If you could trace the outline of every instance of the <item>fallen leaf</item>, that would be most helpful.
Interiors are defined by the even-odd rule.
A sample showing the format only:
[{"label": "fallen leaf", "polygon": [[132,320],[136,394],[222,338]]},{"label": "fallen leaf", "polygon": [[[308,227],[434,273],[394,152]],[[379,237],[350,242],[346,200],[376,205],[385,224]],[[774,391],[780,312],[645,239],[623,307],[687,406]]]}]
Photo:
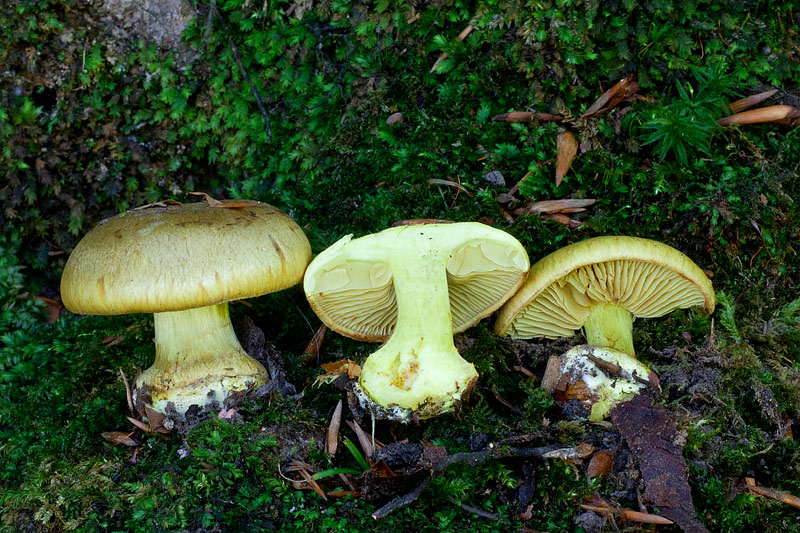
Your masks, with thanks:
[{"label": "fallen leaf", "polygon": [[727,126],[733,124],[743,124],[776,123],[788,125],[796,125],[800,120],[800,109],[786,105],[775,105],[746,111],[722,118],[716,122],[721,126]]},{"label": "fallen leaf", "polygon": [[36,296],[36,298],[45,302],[47,311],[47,323],[52,323],[56,322],[60,318],[63,307],[62,303],[60,301],[50,298],[42,296]]},{"label": "fallen leaf", "polygon": [[325,447],[325,453],[332,457],[335,456],[338,445],[338,438],[340,429],[343,403],[341,399],[338,402],[331,419],[326,436]]},{"label": "fallen leaf", "polygon": [[558,214],[560,213],[569,214],[577,213],[586,211],[586,208],[596,203],[596,199],[562,199],[560,200],[548,200],[535,202],[514,210],[514,215],[519,215],[525,213]]},{"label": "fallen leaf", "polygon": [[743,98],[730,103],[728,107],[735,113],[739,113],[748,109],[753,106],[758,104],[776,94],[779,90],[774,89]]},{"label": "fallen leaf", "polygon": [[536,122],[542,123],[559,122],[564,121],[564,116],[555,114],[537,112],[515,111],[494,116],[490,119],[494,122],[525,123]]},{"label": "fallen leaf", "polygon": [[590,118],[602,113],[612,110],[615,107],[623,100],[633,95],[638,91],[639,87],[634,75],[631,75],[618,82],[600,96],[586,111],[581,118]]},{"label": "fallen leaf", "polygon": [[324,383],[330,383],[342,375],[347,375],[349,379],[354,379],[360,376],[361,368],[358,364],[351,360],[347,359],[320,365],[325,374],[318,375],[315,382],[318,386]]},{"label": "fallen leaf", "polygon": [[136,411],[135,412],[131,389],[129,385],[128,381],[124,373],[120,367],[120,372],[126,391],[126,397],[129,409],[131,415],[135,415]]},{"label": "fallen leaf", "polygon": [[140,446],[140,443],[135,440],[131,437],[131,433],[127,433],[118,431],[111,432],[105,432],[101,433],[102,437],[114,445],[119,445],[121,444],[130,447],[135,447]]},{"label": "fallen leaf", "polygon": [[587,467],[587,476],[592,479],[601,475],[606,475],[614,468],[614,456],[610,450],[598,450],[591,458]]},{"label": "fallen leaf", "polygon": [[327,331],[327,326],[322,323],[315,333],[305,349],[302,357],[304,358],[312,359],[319,356],[321,348],[325,339]]},{"label": "fallen leaf", "polygon": [[126,417],[133,425],[145,432],[151,432],[151,430],[149,426],[143,422],[139,420],[132,417]]},{"label": "fallen leaf", "polygon": [[557,188],[560,184],[568,171],[577,153],[578,145],[574,135],[569,131],[565,130],[560,133],[557,138],[557,165],[555,175]]}]

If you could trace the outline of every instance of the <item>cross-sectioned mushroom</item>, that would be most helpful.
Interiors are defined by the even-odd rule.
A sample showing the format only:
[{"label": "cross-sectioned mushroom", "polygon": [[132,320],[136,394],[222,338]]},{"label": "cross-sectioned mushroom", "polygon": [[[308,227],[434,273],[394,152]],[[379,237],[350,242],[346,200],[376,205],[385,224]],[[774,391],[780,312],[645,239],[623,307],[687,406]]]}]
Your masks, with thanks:
[{"label": "cross-sectioned mushroom", "polygon": [[395,227],[356,239],[346,236],[321,253],[310,264],[304,279],[306,295],[313,309],[330,328],[346,336],[360,340],[387,342],[364,362],[359,382],[362,404],[380,416],[403,420],[411,417],[428,418],[455,409],[477,378],[474,366],[463,359],[454,346],[452,335],[472,326],[498,308],[524,281],[529,265],[527,254],[521,244],[507,233],[479,223],[447,223]]}]

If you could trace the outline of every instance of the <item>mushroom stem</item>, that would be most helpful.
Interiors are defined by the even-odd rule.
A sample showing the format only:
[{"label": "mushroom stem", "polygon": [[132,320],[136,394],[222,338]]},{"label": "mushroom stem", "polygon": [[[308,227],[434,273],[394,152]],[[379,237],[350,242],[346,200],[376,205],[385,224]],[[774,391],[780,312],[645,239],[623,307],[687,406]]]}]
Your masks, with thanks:
[{"label": "mushroom stem", "polygon": [[206,406],[216,401],[220,405],[231,393],[262,385],[269,381],[266,369],[244,351],[237,339],[230,320],[227,302],[183,311],[154,313],[156,355],[154,364],[140,375],[136,381],[137,394],[142,389],[150,395],[152,409],[165,412],[169,403],[173,403],[176,411],[182,416],[191,405]]},{"label": "mushroom stem", "polygon": [[[473,365],[462,358],[453,344],[451,315],[445,261],[443,257],[439,260],[421,260],[417,254],[396,254],[391,263],[397,304],[397,321],[394,332],[385,345],[368,357],[363,367],[360,380],[361,389],[375,402],[386,408],[396,407],[416,411],[419,418],[426,418],[452,409],[479,376]],[[438,251],[432,250],[430,255],[438,255]]]},{"label": "mushroom stem", "polygon": [[620,306],[611,304],[592,306],[589,317],[583,326],[587,344],[599,346],[605,346],[614,348],[635,357],[632,335],[633,327],[633,317],[629,311]]}]

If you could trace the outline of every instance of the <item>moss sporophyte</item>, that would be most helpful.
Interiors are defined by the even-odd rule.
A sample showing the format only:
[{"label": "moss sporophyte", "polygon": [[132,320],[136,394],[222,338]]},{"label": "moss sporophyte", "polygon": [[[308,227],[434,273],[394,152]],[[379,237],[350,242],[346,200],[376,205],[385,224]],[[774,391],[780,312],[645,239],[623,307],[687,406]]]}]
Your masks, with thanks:
[{"label": "moss sporophyte", "polygon": [[99,314],[154,313],[156,355],[154,364],[139,376],[133,396],[139,396],[152,408],[161,412],[174,411],[180,419],[191,406],[222,405],[232,393],[263,385],[269,380],[266,369],[244,351],[237,339],[230,321],[227,302],[273,292],[293,285],[300,281],[311,254],[310,246],[303,232],[288,216],[269,205],[255,202],[213,206],[203,202],[183,205],[164,204],[126,212],[100,224],[86,235],[69,258],[62,277],[61,287],[64,306],[76,313]]},{"label": "moss sporophyte", "polygon": [[498,308],[524,281],[529,265],[526,252],[518,241],[506,233],[478,223],[454,223],[450,224],[424,224],[397,227],[356,239],[346,236],[324,251],[309,265],[304,282],[307,297],[313,309],[328,326],[346,336],[367,341],[387,341],[380,349],[369,356],[363,367],[359,384],[362,405],[381,416],[394,419],[427,418],[453,410],[471,388],[478,376],[474,366],[460,356],[453,343],[452,333],[464,331]]}]

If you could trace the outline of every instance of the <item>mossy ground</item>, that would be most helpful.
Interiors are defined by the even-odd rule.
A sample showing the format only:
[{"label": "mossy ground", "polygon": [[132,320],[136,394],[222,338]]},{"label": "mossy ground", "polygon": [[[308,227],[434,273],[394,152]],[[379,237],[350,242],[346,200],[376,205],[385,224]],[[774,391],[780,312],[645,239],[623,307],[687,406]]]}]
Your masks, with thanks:
[{"label": "mossy ground", "polygon": [[[324,501],[312,491],[294,489],[277,471],[282,461],[300,457],[317,468],[360,466],[345,449],[330,461],[321,450],[321,438],[341,392],[332,386],[314,387],[318,363],[350,358],[361,362],[375,347],[329,334],[319,360],[308,364],[301,354],[319,324],[299,287],[232,306],[234,321],[248,315],[284,356],[288,378],[304,395],[296,402],[274,396],[244,403],[235,422],[211,418],[186,436],[146,434],[137,451],[102,440],[101,432],[131,430],[119,369],[131,378],[153,358],[151,316],[79,317],[67,314],[53,324],[46,323],[42,297],[55,298],[62,263],[77,239],[105,215],[168,197],[186,201],[189,190],[268,201],[293,214],[318,252],[346,233],[366,234],[407,218],[483,220],[516,235],[534,261],[566,244],[598,235],[624,234],[656,239],[678,248],[711,273],[719,301],[714,315],[692,310],[636,322],[634,343],[641,359],[660,374],[663,392],[657,400],[679,424],[698,516],[711,531],[800,531],[798,513],[780,503],[730,490],[740,477],[754,477],[758,484],[800,495],[800,429],[800,210],[800,129],[776,125],[715,127],[727,101],[773,87],[780,91],[767,102],[798,105],[798,14],[785,2],[546,2],[320,3],[197,2],[198,17],[178,50],[164,51],[143,40],[121,41],[93,19],[97,3],[83,0],[11,0],[0,7],[0,56],[7,72],[0,79],[0,162],[4,167],[0,275],[0,527],[10,531],[114,530],[119,531],[448,531],[579,530],[579,500],[592,491],[637,509],[637,478],[622,455],[613,474],[590,483],[581,467],[554,461],[512,459],[451,467],[427,487],[419,500],[376,523],[370,516],[375,506],[350,497]],[[525,434],[533,445],[587,443],[620,450],[611,430],[564,419],[522,366],[541,377],[547,357],[576,341],[512,342],[492,335],[490,319],[461,335],[458,344],[482,378],[461,412],[417,425],[375,424],[378,440],[430,441],[455,452]],[[496,197],[526,176],[516,202],[570,198],[596,198],[576,229],[534,214],[508,219]],[[564,114],[583,147],[560,187],[553,179],[558,125],[492,123],[494,114],[526,109]],[[579,118],[603,90],[630,73],[637,76],[642,98],[596,119]],[[272,138],[235,59],[231,41],[265,104]],[[532,486],[534,507],[524,522],[519,489]],[[452,499],[498,515],[492,520],[459,508]],[[504,175],[506,186],[491,184],[484,176],[494,170]],[[404,121],[391,127],[385,118],[399,110]],[[463,42],[455,38],[469,23],[476,28]],[[428,182],[433,178],[459,183],[464,189]],[[431,73],[434,62],[445,51],[449,57]],[[323,488],[344,488],[330,477]],[[222,17],[207,17],[214,4]]]}]

